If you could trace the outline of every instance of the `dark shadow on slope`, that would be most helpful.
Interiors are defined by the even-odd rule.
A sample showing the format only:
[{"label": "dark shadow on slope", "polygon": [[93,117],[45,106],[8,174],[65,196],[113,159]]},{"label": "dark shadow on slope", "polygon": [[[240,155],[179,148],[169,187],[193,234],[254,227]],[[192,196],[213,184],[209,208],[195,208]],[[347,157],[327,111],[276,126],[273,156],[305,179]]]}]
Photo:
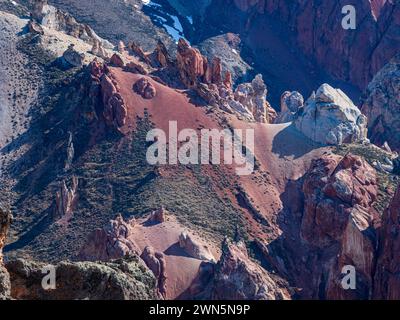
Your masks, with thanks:
[{"label": "dark shadow on slope", "polygon": [[47,229],[54,221],[51,215],[51,207],[44,212],[39,215],[39,218],[34,221],[32,221],[32,225],[30,229],[26,232],[20,236],[18,240],[5,246],[4,251],[6,254],[7,252],[20,249],[31,243],[34,239]]},{"label": "dark shadow on slope", "polygon": [[193,258],[189,255],[180,247],[178,242],[172,245],[164,251],[164,254],[168,256],[177,256],[182,257]]},{"label": "dark shadow on slope", "polygon": [[294,124],[290,125],[281,131],[275,136],[272,147],[272,152],[276,154],[281,158],[293,156],[295,159],[299,158],[315,149],[316,149],[323,145],[314,142],[297,130]]}]

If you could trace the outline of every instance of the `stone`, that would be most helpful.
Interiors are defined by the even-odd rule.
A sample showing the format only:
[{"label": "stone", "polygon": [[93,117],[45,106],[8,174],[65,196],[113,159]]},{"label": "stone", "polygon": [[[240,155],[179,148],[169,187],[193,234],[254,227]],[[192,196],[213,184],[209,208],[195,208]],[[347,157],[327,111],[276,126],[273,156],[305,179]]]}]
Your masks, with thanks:
[{"label": "stone", "polygon": [[274,123],[283,123],[292,122],[298,118],[299,114],[302,110],[304,105],[304,98],[299,92],[295,91],[291,92],[287,91],[282,94],[281,99],[281,109]]},{"label": "stone", "polygon": [[315,95],[310,97],[305,104],[303,113],[296,119],[295,124],[296,128],[313,141],[323,144],[332,145],[340,145],[344,143],[361,143],[367,141],[367,119],[346,95],[339,89],[335,89],[327,84],[323,84],[318,90]]},{"label": "stone", "polygon": [[253,116],[255,121],[263,123],[268,122],[268,118],[267,109],[268,107],[266,98],[267,92],[267,88],[264,82],[261,74],[257,74],[251,83],[242,83],[238,85],[234,93],[234,100],[239,103],[250,112]]},{"label": "stone", "polygon": [[138,74],[147,75],[148,73],[144,67],[140,64],[132,61],[126,64],[124,68],[125,71]]},{"label": "stone", "polygon": [[134,93],[135,92],[140,95],[145,99],[151,99],[155,97],[157,92],[155,87],[152,83],[151,81],[144,77],[137,80],[133,86]]},{"label": "stone", "polygon": [[195,240],[192,236],[185,232],[182,232],[179,237],[179,245],[188,255],[192,257],[200,260],[211,261],[215,261],[215,259],[213,255],[207,246],[201,244]]},{"label": "stone", "polygon": [[66,62],[73,67],[82,67],[84,62],[85,56],[83,53],[80,53],[75,50],[73,44],[71,44],[68,48],[63,54],[63,57]]},{"label": "stone", "polygon": [[125,65],[123,60],[119,54],[115,53],[114,53],[110,60],[111,67],[112,66],[123,68],[124,66]]},{"label": "stone", "polygon": [[106,60],[109,58],[109,54],[108,53],[103,47],[101,42],[99,41],[94,41],[92,48],[90,52],[94,55],[103,59]]},{"label": "stone", "polygon": [[32,18],[43,26],[58,31],[63,32],[69,35],[82,40],[89,44],[93,45],[95,42],[99,41],[104,48],[111,49],[115,47],[109,42],[99,37],[88,25],[79,23],[71,15],[60,10],[51,5],[49,5],[47,0],[34,0],[32,8]]},{"label": "stone", "polygon": [[28,23],[28,29],[30,33],[38,35],[44,35],[44,31],[41,25],[36,22],[37,21],[31,20]]},{"label": "stone", "polygon": [[162,223],[166,221],[166,217],[168,213],[168,211],[163,207],[160,208],[152,212],[148,220],[149,222],[158,223]]},{"label": "stone", "polygon": [[149,58],[146,54],[141,47],[134,42],[133,41],[128,44],[128,49],[132,51],[132,53],[138,57],[139,59],[147,64],[151,65],[150,59]]}]

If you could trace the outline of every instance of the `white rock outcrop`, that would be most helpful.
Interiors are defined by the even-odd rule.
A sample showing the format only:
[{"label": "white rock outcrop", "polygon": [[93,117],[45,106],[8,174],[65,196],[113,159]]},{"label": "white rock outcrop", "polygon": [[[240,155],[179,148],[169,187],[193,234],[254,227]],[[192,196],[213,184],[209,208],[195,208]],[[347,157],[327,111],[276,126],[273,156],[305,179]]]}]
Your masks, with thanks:
[{"label": "white rock outcrop", "polygon": [[342,90],[332,88],[329,84],[324,84],[306,101],[303,112],[294,123],[297,129],[312,140],[319,143],[330,145],[340,145],[344,143],[363,142],[367,141],[367,119],[346,95]]}]

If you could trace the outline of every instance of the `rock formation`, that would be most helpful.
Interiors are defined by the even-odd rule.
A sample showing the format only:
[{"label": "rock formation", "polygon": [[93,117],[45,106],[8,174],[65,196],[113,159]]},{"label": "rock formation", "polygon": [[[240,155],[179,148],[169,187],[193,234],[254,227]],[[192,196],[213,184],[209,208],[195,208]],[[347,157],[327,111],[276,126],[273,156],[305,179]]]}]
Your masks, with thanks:
[{"label": "rock formation", "polygon": [[198,49],[191,47],[187,41],[181,38],[178,43],[177,51],[177,65],[180,75],[181,79],[185,86],[189,88],[193,87],[199,82],[201,82],[206,73],[208,60],[204,57],[202,55]]},{"label": "rock formation", "polygon": [[[324,296],[328,299],[365,299],[370,296],[372,287],[373,279],[375,247],[375,226],[377,217],[372,205],[377,199],[378,189],[375,170],[363,159],[349,154],[344,157],[328,155],[314,161],[310,170],[306,175],[303,187],[304,197],[304,210],[301,227],[301,237],[313,247],[323,251],[324,255],[319,258],[320,267],[316,267],[315,273],[322,272],[321,276],[323,283],[315,286],[324,289]],[[357,274],[357,290],[345,290],[341,287],[342,269],[345,265],[351,265],[355,267]]]},{"label": "rock formation", "polygon": [[148,220],[149,222],[158,223],[162,223],[166,221],[166,217],[168,213],[168,211],[163,207],[160,208],[152,212]]},{"label": "rock formation", "polygon": [[104,48],[111,49],[114,47],[112,44],[105,40],[100,38],[88,25],[79,23],[70,15],[58,9],[53,6],[49,5],[47,0],[34,0],[33,3],[32,17],[42,25],[48,28],[64,32],[67,34],[80,39],[92,45],[99,41]]},{"label": "rock formation", "polygon": [[281,99],[281,109],[274,123],[282,123],[291,122],[297,119],[303,110],[304,102],[304,98],[299,92],[295,91],[291,92],[287,91],[282,94]]},{"label": "rock formation", "polygon": [[147,266],[153,273],[157,280],[157,289],[160,295],[165,298],[166,294],[166,283],[167,279],[166,272],[166,263],[165,258],[163,253],[157,252],[151,247],[147,246],[143,251],[143,252],[140,256]]},{"label": "rock formation", "polygon": [[126,124],[127,111],[124,100],[118,91],[111,78],[107,75],[103,74],[100,80],[101,94],[104,108],[103,115],[107,124],[111,127],[118,129]]},{"label": "rock formation", "polygon": [[63,57],[66,62],[70,65],[74,67],[82,67],[85,57],[85,55],[76,51],[73,44],[71,44],[68,48],[63,54]]},{"label": "rock formation", "polygon": [[94,41],[92,48],[90,52],[94,55],[101,58],[106,60],[107,58],[108,60],[109,56],[107,52],[100,41],[96,40],[97,41]]},{"label": "rock formation", "polygon": [[383,223],[380,231],[379,240],[378,258],[375,277],[375,281],[374,294],[373,298],[377,299],[398,300],[400,299],[400,258],[398,253],[400,252],[400,236],[399,232],[400,226],[400,187],[399,187],[389,207],[382,217]]},{"label": "rock formation", "polygon": [[12,218],[11,213],[7,210],[3,208],[0,203],[0,300],[7,299],[10,297],[10,293],[11,287],[9,275],[3,264],[3,257],[2,250],[5,244],[6,239],[8,231],[9,230]]},{"label": "rock formation", "polygon": [[[45,300],[150,300],[157,298],[155,278],[150,271],[146,268],[141,260],[136,255],[111,262],[61,262],[56,265],[52,265],[19,259],[14,261],[10,261],[6,266],[9,271],[12,285],[11,292],[12,299]],[[44,290],[42,286],[43,275],[42,270],[48,270],[54,268],[56,279],[56,289],[52,290]]]},{"label": "rock formation", "polygon": [[188,233],[184,232],[179,236],[179,246],[190,256],[197,259],[208,261],[215,261],[215,259],[213,255],[208,248],[208,247],[203,245],[199,243],[191,236]]},{"label": "rock formation", "polygon": [[110,65],[113,66],[123,68],[124,66],[125,65],[123,60],[119,54],[115,53],[114,53],[110,59]]},{"label": "rock formation", "polygon": [[152,54],[153,60],[152,65],[157,68],[163,68],[168,66],[172,64],[172,60],[168,51],[166,47],[162,41],[158,41],[157,45],[155,49]]},{"label": "rock formation", "polygon": [[108,261],[121,258],[131,254],[140,254],[140,250],[134,242],[130,238],[130,237],[134,231],[135,220],[125,221],[122,216],[118,216],[115,220],[110,220],[108,224],[102,228],[96,229],[88,238],[85,244],[81,250],[78,256],[80,260],[97,261]]},{"label": "rock formation", "polygon": [[59,185],[59,189],[56,193],[56,196],[53,216],[56,220],[61,219],[67,222],[72,217],[74,209],[76,205],[77,200],[78,178],[73,175],[71,180],[68,184],[64,179]]},{"label": "rock formation", "polygon": [[249,257],[245,244],[242,241],[236,244],[225,241],[221,258],[216,267],[214,278],[211,287],[211,299],[222,300],[276,300],[289,299],[290,295],[280,282],[279,278],[274,278],[264,269]]},{"label": "rock formation", "polygon": [[157,92],[156,93],[156,89],[152,83],[148,79],[143,77],[144,78],[141,78],[134,84],[133,89],[136,93],[140,95],[145,99],[151,99],[155,97]]},{"label": "rock formation", "polygon": [[312,140],[319,143],[331,145],[340,145],[344,143],[363,142],[367,140],[367,119],[344,93],[339,89],[335,89],[327,84],[323,84],[317,91],[315,95],[312,96],[306,101],[303,112],[295,122],[296,128],[306,136]]},{"label": "rock formation", "polygon": [[361,111],[368,117],[368,126],[370,141],[379,146],[387,142],[392,150],[400,151],[400,63],[400,54],[393,59],[381,70],[377,74],[367,88]]},{"label": "rock formation", "polygon": [[30,33],[40,35],[44,35],[44,31],[41,25],[36,22],[37,21],[31,20],[30,20],[28,24],[28,29]]},{"label": "rock formation", "polygon": [[260,74],[255,77],[251,83],[245,83],[239,84],[234,93],[234,100],[240,103],[248,110],[252,113],[254,118],[256,122],[264,123],[269,121],[267,113],[267,100],[266,102],[267,89],[265,84],[261,75]]},{"label": "rock formation", "polygon": [[141,64],[130,61],[125,65],[124,70],[128,72],[140,74],[145,75],[149,74],[148,73],[147,71]]},{"label": "rock formation", "polygon": [[143,62],[150,65],[151,63],[150,59],[140,46],[138,45],[134,42],[130,42],[128,45],[128,49],[135,55]]}]

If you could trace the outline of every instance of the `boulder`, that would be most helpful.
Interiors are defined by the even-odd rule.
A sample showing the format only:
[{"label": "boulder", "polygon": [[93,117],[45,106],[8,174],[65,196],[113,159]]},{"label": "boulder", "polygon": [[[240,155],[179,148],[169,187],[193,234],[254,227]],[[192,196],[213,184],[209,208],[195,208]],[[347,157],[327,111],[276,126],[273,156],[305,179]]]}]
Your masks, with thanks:
[{"label": "boulder", "polygon": [[340,145],[344,143],[364,142],[367,141],[367,119],[346,95],[339,89],[335,89],[327,84],[323,84],[306,102],[302,113],[295,122],[296,128],[313,141],[323,144],[332,145]]},{"label": "boulder", "polygon": [[151,81],[144,77],[137,80],[133,86],[133,89],[136,93],[140,95],[145,99],[151,99],[155,97],[157,92],[155,87],[152,83]]},{"label": "boulder", "polygon": [[274,123],[284,123],[291,122],[297,119],[304,106],[304,98],[299,92],[295,91],[291,92],[287,91],[282,94],[281,99],[281,109]]},{"label": "boulder", "polygon": [[84,62],[85,56],[83,53],[80,53],[75,50],[73,44],[71,44],[68,48],[63,54],[63,57],[66,62],[73,67],[82,67]]},{"label": "boulder", "polygon": [[159,40],[155,49],[152,54],[153,60],[153,64],[152,62],[153,67],[162,68],[169,66],[172,62],[171,58],[167,49],[163,42]]},{"label": "boulder", "polygon": [[41,25],[36,22],[37,21],[31,20],[30,20],[28,24],[28,29],[30,33],[38,35],[44,35],[44,31]]},{"label": "boulder", "polygon": [[104,49],[102,43],[99,41],[94,41],[92,48],[90,52],[91,53],[94,55],[103,59],[106,60],[109,58],[108,52]]},{"label": "boulder", "polygon": [[124,66],[125,65],[123,60],[119,54],[115,53],[114,53],[110,60],[111,67],[112,66],[123,68]]},{"label": "boulder", "polygon": [[147,75],[148,73],[144,67],[140,64],[132,61],[126,64],[124,68],[125,71],[138,74]]},{"label": "boulder", "polygon": [[149,218],[148,221],[154,223],[162,223],[166,221],[166,217],[168,213],[168,211],[163,207],[160,208],[156,210],[151,213]]},{"label": "boulder", "polygon": [[200,260],[211,261],[215,261],[215,259],[213,255],[207,246],[203,245],[194,239],[192,236],[185,232],[182,232],[179,237],[179,245],[188,255],[192,257]]}]

